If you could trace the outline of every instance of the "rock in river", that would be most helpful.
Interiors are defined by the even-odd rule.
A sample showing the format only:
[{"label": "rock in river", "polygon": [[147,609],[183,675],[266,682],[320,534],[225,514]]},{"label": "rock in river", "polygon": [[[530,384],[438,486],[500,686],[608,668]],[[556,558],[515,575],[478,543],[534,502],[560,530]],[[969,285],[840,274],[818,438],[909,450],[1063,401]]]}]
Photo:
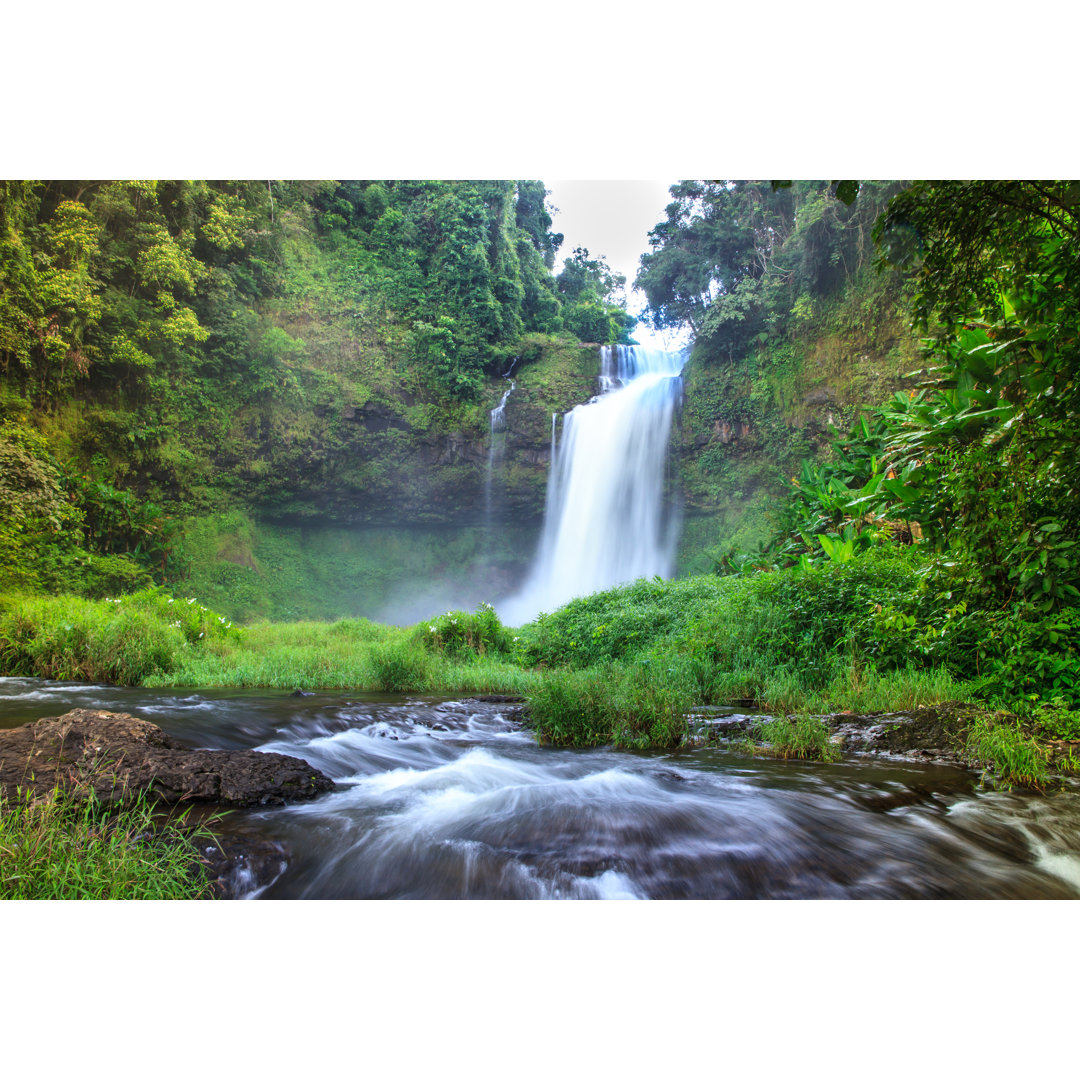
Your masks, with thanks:
[{"label": "rock in river", "polygon": [[91,786],[100,800],[117,803],[127,794],[147,790],[162,802],[197,801],[232,806],[264,806],[311,798],[335,787],[334,781],[302,759],[276,753],[185,748],[156,725],[129,714],[77,708],[61,716],[44,718],[8,731],[0,731],[0,786],[10,799],[17,789],[43,795],[58,787],[87,791]]}]

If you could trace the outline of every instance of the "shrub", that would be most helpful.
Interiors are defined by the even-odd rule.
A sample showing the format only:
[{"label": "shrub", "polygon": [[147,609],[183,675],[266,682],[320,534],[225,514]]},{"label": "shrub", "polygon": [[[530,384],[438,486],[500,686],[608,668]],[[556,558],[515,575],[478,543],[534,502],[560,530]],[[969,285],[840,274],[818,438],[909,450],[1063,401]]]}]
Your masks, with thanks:
[{"label": "shrub", "polygon": [[1018,605],[1015,609],[997,616],[989,625],[982,648],[988,694],[1007,706],[1034,696],[1057,701],[1074,708],[1080,706],[1080,608],[1067,608],[1051,615],[1038,615],[1029,605]]},{"label": "shrub", "polygon": [[417,624],[414,638],[430,650],[451,658],[460,658],[491,653],[508,653],[511,646],[511,639],[491,604],[482,602],[473,614],[460,611],[449,611],[442,615]]},{"label": "shrub", "polygon": [[754,753],[785,759],[793,758],[828,762],[838,760],[841,755],[839,748],[831,742],[828,729],[819,718],[808,715],[790,717],[779,717],[760,722],[752,730],[752,736],[756,743],[750,746]]},{"label": "shrub", "polygon": [[238,631],[226,620],[193,600],[176,600],[157,587],[127,597],[92,601],[70,596],[48,597],[0,597],[0,671],[6,674],[58,679],[78,679],[136,685],[151,676],[165,674],[175,669],[187,649],[203,647],[208,641],[238,638]]},{"label": "shrub", "polygon": [[677,747],[688,735],[687,714],[695,702],[695,685],[685,672],[675,668],[659,673],[647,663],[633,666],[604,665],[584,670],[560,670],[549,673],[538,688],[527,695],[527,713],[540,741],[563,746],[590,746],[610,743],[618,747],[635,749]]},{"label": "shrub", "polygon": [[607,662],[636,658],[683,633],[695,619],[724,604],[724,599],[738,583],[721,580],[711,576],[699,576],[673,581],[646,579],[573,600],[552,614],[543,614],[522,629],[522,662],[528,664],[568,664],[581,668]]}]

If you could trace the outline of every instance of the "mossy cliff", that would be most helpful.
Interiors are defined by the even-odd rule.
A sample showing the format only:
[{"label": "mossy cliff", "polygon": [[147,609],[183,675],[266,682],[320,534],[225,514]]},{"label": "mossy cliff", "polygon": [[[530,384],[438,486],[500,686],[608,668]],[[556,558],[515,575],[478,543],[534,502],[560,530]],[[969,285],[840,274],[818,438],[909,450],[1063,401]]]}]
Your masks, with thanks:
[{"label": "mossy cliff", "polygon": [[752,548],[772,532],[768,509],[799,469],[800,460],[828,454],[831,429],[847,430],[861,407],[882,403],[895,390],[914,382],[904,377],[919,367],[918,344],[900,303],[898,277],[890,274],[883,277],[868,269],[831,299],[798,319],[787,333],[756,342],[743,353],[719,357],[704,347],[696,348],[684,372],[684,405],[673,443],[673,483],[683,502],[684,523],[679,562],[681,572],[709,572],[722,552],[731,547]]},{"label": "mossy cliff", "polygon": [[[475,403],[435,401],[402,370],[396,379],[391,372],[370,386],[339,375],[332,393],[282,394],[240,410],[217,462],[223,484],[260,516],[297,522],[331,521],[339,525],[466,525],[483,523],[491,441],[490,414],[509,384],[496,377],[486,378]],[[510,357],[515,387],[506,404],[506,435],[500,442],[499,499],[514,515],[527,520],[542,515],[550,442],[550,413],[566,411],[596,392],[597,350],[571,338],[534,334]]]},{"label": "mossy cliff", "polygon": [[511,369],[514,388],[505,402],[505,427],[493,434],[489,414],[509,388],[509,380],[488,379],[481,402],[471,410],[442,411],[410,401],[411,394],[384,390],[361,408],[335,407],[311,418],[301,434],[293,430],[288,442],[274,437],[275,425],[288,422],[275,402],[268,408],[267,424],[252,433],[246,470],[230,469],[228,475],[239,476],[250,499],[238,508],[188,517],[184,526],[187,586],[202,599],[235,618],[303,618],[358,615],[401,621],[416,620],[448,606],[471,606],[513,590],[532,556],[543,513],[550,460],[551,415],[568,411],[597,392],[598,348],[566,337],[526,337]]}]

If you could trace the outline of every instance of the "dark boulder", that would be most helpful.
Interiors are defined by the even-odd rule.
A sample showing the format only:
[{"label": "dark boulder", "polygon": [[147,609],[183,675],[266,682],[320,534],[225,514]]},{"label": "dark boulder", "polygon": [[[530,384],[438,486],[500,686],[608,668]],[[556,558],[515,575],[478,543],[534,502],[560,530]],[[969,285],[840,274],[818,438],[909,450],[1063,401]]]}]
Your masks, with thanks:
[{"label": "dark boulder", "polygon": [[156,725],[129,714],[79,708],[58,717],[46,718],[0,733],[0,784],[6,797],[13,798],[17,789],[41,796],[59,787],[83,794],[92,789],[101,801],[121,802],[126,795],[146,791],[162,802],[198,801],[230,806],[264,806],[311,798],[335,787],[334,781],[301,759],[282,754],[253,751],[189,749],[170,737]]}]

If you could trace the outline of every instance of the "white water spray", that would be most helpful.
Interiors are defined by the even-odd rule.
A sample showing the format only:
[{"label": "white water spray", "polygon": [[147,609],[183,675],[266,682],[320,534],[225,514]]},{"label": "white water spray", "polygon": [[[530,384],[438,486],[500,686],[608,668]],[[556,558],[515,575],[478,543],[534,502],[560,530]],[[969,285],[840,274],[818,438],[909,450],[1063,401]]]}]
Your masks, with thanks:
[{"label": "white water spray", "polygon": [[670,575],[678,529],[674,515],[665,511],[663,495],[665,461],[673,414],[681,394],[680,374],[687,354],[633,346],[605,346],[601,352],[600,395],[564,416],[561,440],[553,448],[544,528],[534,565],[521,592],[498,605],[505,623],[518,626],[544,611],[552,611],[571,599],[643,577]]}]

